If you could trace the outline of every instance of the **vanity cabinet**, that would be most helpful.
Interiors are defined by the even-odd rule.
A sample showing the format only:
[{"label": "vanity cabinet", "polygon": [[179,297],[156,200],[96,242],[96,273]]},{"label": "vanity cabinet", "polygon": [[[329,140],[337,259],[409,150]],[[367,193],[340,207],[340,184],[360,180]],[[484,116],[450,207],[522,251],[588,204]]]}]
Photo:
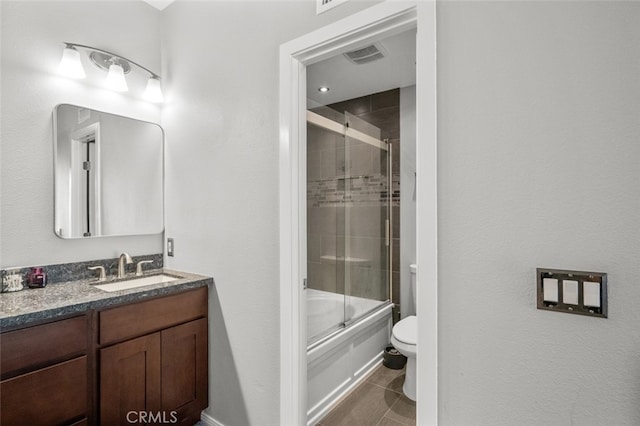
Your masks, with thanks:
[{"label": "vanity cabinet", "polygon": [[76,317],[47,323],[0,334],[0,351],[1,379],[0,386],[0,425],[51,425],[55,424],[76,425],[86,424],[90,411],[90,366],[89,344],[90,330],[88,316],[82,315]]},{"label": "vanity cabinet", "polygon": [[199,421],[200,413],[208,404],[207,287],[99,311],[100,407],[99,414],[101,424],[129,424],[140,421],[141,416],[152,417],[158,423],[187,424],[191,425]]},{"label": "vanity cabinet", "polygon": [[100,425],[165,424],[192,425],[199,421],[201,412],[208,404],[208,288],[204,286],[157,297],[147,298],[98,310],[88,310],[78,315],[0,333],[0,426]]}]

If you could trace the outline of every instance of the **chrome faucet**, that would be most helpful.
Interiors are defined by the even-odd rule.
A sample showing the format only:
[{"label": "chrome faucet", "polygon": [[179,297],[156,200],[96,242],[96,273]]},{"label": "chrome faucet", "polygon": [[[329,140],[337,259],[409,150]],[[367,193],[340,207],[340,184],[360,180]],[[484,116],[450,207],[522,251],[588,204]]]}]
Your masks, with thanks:
[{"label": "chrome faucet", "polygon": [[136,268],[136,276],[143,276],[143,265],[145,264],[149,264],[153,263],[153,260],[144,260],[138,262]]},{"label": "chrome faucet", "polygon": [[119,256],[118,265],[118,270],[117,277],[118,279],[126,277],[125,263],[128,264],[134,263],[130,255],[125,252],[124,252]]},{"label": "chrome faucet", "polygon": [[101,282],[106,280],[106,275],[105,268],[102,266],[91,266],[93,267],[88,267],[89,270],[98,270],[99,272],[99,276],[98,281]]}]

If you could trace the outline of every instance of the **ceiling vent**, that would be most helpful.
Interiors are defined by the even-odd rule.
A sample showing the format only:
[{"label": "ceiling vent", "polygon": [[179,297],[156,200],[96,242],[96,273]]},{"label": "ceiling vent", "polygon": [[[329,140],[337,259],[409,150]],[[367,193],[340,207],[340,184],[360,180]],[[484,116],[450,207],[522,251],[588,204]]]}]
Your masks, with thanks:
[{"label": "ceiling vent", "polygon": [[369,63],[373,61],[381,59],[386,56],[382,47],[378,44],[374,44],[362,48],[357,50],[344,53],[345,57],[350,61],[354,63],[359,65]]}]

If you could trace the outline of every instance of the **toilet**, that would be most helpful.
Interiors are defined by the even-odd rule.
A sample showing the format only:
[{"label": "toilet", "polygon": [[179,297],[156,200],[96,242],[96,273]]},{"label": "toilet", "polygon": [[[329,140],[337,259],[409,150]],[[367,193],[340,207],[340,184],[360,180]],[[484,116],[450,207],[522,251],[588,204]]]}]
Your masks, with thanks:
[{"label": "toilet", "polygon": [[[407,361],[403,389],[404,394],[410,399],[416,401],[416,363],[417,319],[415,315],[405,318],[396,323],[392,330],[391,343],[400,353],[407,357]],[[414,306],[415,308],[416,276],[417,266],[414,264],[410,264],[410,282]]]}]

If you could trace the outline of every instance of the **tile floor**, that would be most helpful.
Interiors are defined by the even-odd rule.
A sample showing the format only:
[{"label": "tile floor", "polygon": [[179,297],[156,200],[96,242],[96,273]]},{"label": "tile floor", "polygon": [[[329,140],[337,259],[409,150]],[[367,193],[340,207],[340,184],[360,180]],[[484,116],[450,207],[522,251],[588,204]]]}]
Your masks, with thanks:
[{"label": "tile floor", "polygon": [[316,426],[397,426],[401,425],[416,426],[416,404],[405,396],[402,391],[405,370],[393,370],[380,365],[369,377],[357,387],[340,403],[319,422]]}]

